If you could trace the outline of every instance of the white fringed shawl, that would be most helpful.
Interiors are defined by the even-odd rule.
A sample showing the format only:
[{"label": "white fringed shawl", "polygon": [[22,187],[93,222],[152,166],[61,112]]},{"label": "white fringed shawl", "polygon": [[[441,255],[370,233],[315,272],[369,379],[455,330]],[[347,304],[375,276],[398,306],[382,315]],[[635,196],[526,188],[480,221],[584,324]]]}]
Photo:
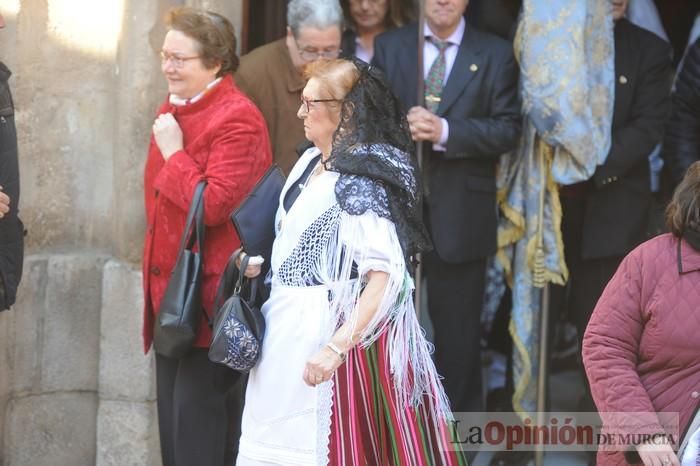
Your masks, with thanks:
[{"label": "white fringed shawl", "polygon": [[[366,273],[371,270],[382,271],[388,273],[388,282],[380,303],[370,322],[362,332],[359,345],[367,347],[373,344],[383,332],[388,332],[388,359],[398,397],[402,405],[416,407],[422,404],[427,396],[433,399],[435,414],[445,419],[451,419],[448,401],[441,384],[431,357],[432,348],[418,322],[413,302],[414,281],[407,270],[402,249],[393,223],[370,210],[360,215],[352,215],[342,210],[335,197],[334,187],[339,175],[332,172],[326,172],[307,187],[289,212],[285,212],[281,202],[276,221],[278,237],[273,251],[272,266],[272,280],[279,280],[286,286],[326,285],[329,289],[329,307],[332,317],[332,323],[325,336],[327,342],[339,326],[348,321],[355,329],[358,315],[356,307],[365,284]],[[281,195],[282,201],[291,184],[297,181],[310,161],[320,153],[313,147],[306,152],[295,166]],[[304,194],[313,195],[312,203],[319,208],[309,209],[309,199],[303,201]],[[295,231],[286,231],[288,227]]]}]

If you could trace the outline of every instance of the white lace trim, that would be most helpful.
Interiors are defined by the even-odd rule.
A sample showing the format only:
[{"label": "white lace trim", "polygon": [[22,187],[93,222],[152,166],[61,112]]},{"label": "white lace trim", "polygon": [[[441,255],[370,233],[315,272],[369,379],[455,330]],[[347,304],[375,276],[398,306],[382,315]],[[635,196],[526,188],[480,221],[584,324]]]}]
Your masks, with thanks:
[{"label": "white lace trim", "polygon": [[317,466],[327,466],[329,463],[331,423],[333,402],[334,382],[334,377],[327,382],[316,387],[318,391],[317,406]]}]

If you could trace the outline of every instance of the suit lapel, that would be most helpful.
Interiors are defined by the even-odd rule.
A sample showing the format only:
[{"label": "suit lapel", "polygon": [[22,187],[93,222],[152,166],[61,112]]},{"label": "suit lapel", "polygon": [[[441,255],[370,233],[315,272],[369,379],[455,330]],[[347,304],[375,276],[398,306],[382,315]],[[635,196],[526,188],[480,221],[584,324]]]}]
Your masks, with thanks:
[{"label": "suit lapel", "polygon": [[401,100],[405,103],[407,112],[412,107],[417,105],[418,60],[417,54],[418,28],[415,26],[407,30],[409,31],[403,38],[403,50],[396,55],[399,57],[399,67],[400,71],[399,78],[402,82],[402,87],[406,93]]},{"label": "suit lapel", "polygon": [[445,115],[449,109],[472,79],[476,76],[483,67],[482,58],[480,55],[480,43],[478,35],[474,30],[472,26],[467,25],[462,41],[458,49],[457,55],[449,76],[441,94],[441,101],[437,113],[439,115]]},{"label": "suit lapel", "polygon": [[629,44],[628,24],[625,19],[620,19],[615,28],[615,85],[613,123],[613,127],[622,126],[628,117],[629,109],[634,90],[636,83],[637,76],[632,65],[638,62],[637,50]]}]

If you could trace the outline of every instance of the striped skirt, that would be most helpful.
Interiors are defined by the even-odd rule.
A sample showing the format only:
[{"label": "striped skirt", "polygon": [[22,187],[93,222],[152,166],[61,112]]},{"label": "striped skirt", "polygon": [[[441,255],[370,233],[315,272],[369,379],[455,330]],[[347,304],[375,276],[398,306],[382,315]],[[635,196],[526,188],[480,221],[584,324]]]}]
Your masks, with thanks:
[{"label": "striped skirt", "polygon": [[329,443],[329,466],[449,466],[466,465],[467,461],[460,451],[453,451],[456,435],[450,422],[435,415],[431,398],[426,396],[422,405],[418,407],[402,407],[394,387],[387,357],[387,332],[366,349],[356,348],[349,352],[346,363],[339,367],[334,376],[333,402],[331,414],[331,427]]}]

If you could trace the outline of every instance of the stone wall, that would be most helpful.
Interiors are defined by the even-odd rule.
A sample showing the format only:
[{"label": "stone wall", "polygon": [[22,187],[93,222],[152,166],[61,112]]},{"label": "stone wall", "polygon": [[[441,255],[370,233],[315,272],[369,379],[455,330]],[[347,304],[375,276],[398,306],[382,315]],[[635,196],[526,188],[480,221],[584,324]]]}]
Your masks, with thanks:
[{"label": "stone wall", "polygon": [[100,331],[100,310],[102,306],[102,270],[107,257],[93,253],[70,255],[66,254],[32,255],[27,259],[23,290],[12,314],[6,313],[3,317],[11,330],[8,341],[11,369],[11,390],[5,413],[5,460],[8,465],[92,464],[94,459],[98,396]]},{"label": "stone wall", "polygon": [[142,173],[153,113],[166,94],[157,56],[165,32],[160,18],[170,6],[187,4],[217,11],[229,17],[240,32],[242,0],[1,0],[0,9],[8,25],[0,34],[0,58],[14,73],[11,83],[17,109],[22,191],[20,210],[28,230],[25,272],[15,307],[9,312],[0,313],[0,466],[160,465],[152,355],[144,356],[140,339],[142,302],[140,260],[144,227]]}]

